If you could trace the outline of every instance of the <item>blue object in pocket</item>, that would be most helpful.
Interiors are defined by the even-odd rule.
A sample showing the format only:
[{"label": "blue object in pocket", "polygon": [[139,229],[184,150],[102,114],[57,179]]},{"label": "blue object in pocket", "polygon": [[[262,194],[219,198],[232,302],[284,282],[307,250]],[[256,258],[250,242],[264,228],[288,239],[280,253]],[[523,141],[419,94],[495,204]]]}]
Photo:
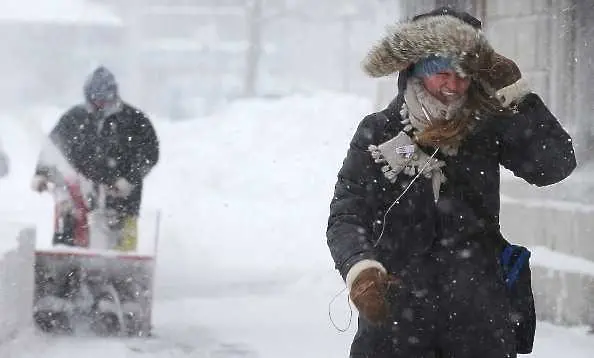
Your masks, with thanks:
[{"label": "blue object in pocket", "polygon": [[532,352],[536,327],[536,315],[531,280],[531,271],[529,259],[531,255],[530,251],[526,248],[518,245],[506,244],[500,254],[500,260],[504,281],[510,301],[512,318],[514,316],[514,329],[516,337],[516,350],[518,354],[528,354]]},{"label": "blue object in pocket", "polygon": [[528,262],[531,255],[530,251],[526,247],[510,244],[504,248],[501,254],[501,263],[503,271],[505,284],[509,290],[516,282],[522,269]]}]

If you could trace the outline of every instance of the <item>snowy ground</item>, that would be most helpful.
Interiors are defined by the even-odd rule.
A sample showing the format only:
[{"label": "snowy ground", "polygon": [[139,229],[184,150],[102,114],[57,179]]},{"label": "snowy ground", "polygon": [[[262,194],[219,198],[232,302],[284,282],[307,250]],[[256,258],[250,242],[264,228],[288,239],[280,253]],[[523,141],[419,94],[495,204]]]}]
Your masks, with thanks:
[{"label": "snowy ground", "polygon": [[[13,342],[0,347],[0,357],[43,358],[82,357],[197,357],[332,358],[346,357],[355,327],[344,333],[337,332],[328,319],[328,303],[343,286],[331,264],[324,233],[334,178],[356,125],[371,106],[359,98],[320,93],[317,97],[295,97],[274,101],[253,101],[236,104],[215,116],[174,124],[160,121],[157,125],[162,144],[162,161],[148,179],[144,200],[146,219],[159,207],[164,213],[158,259],[155,317],[156,338],[149,341],[88,338],[79,339],[47,337],[31,331],[24,332]],[[8,179],[0,180],[0,211],[10,227],[29,221],[39,226],[40,241],[47,241],[51,224],[51,198],[30,193],[28,186],[41,132],[34,120],[11,122],[0,117],[0,134],[13,160],[13,171]],[[533,357],[546,358],[564,355],[578,358],[591,357],[594,351],[594,337],[585,335],[583,329],[569,329],[540,324]],[[331,310],[337,325],[345,327],[349,312],[344,292],[333,305]],[[43,128],[51,127],[53,114],[48,113]],[[10,239],[4,238],[0,248],[10,247]]]}]

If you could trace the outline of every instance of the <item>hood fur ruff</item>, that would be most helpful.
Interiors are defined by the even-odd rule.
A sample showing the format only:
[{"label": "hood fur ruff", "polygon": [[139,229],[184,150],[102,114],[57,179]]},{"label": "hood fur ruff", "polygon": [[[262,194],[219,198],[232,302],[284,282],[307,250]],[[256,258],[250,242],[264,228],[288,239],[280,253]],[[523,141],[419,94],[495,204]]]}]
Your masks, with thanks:
[{"label": "hood fur ruff", "polygon": [[469,24],[451,15],[440,15],[423,17],[414,21],[408,21],[398,24],[376,45],[370,51],[363,62],[363,70],[372,77],[382,77],[406,70],[413,64],[430,55],[436,55],[450,58],[456,71],[464,76],[477,74],[479,59],[486,53],[493,51],[483,33]]}]

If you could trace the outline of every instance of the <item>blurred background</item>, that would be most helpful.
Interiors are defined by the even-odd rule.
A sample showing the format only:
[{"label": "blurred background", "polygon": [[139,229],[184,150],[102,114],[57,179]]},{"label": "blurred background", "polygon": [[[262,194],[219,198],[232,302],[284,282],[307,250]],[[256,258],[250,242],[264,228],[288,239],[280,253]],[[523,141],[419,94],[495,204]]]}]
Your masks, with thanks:
[{"label": "blurred background", "polygon": [[330,0],[321,2],[310,0],[60,0],[47,1],[26,0],[4,0],[0,6],[1,39],[6,53],[1,68],[0,105],[18,108],[42,103],[67,105],[80,98],[81,85],[85,75],[99,62],[113,70],[122,83],[122,89],[129,100],[151,112],[175,119],[181,119],[205,114],[222,104],[237,98],[259,96],[276,97],[322,89],[365,94],[372,93],[374,82],[365,79],[359,68],[359,61],[386,24],[396,21],[399,14],[397,1]]},{"label": "blurred background", "polygon": [[574,136],[582,163],[589,161],[588,153],[594,140],[594,126],[590,118],[594,105],[594,88],[588,83],[594,74],[594,46],[590,43],[593,35],[594,8],[589,0],[537,0],[514,2],[502,0],[281,0],[5,0],[0,3],[0,38],[5,54],[0,63],[0,106],[16,110],[44,104],[66,106],[80,99],[83,77],[100,62],[112,69],[121,82],[123,92],[130,101],[154,114],[176,120],[204,115],[237,98],[259,96],[276,97],[322,90],[346,92],[374,98],[379,106],[388,102],[394,94],[394,79],[379,81],[366,78],[358,65],[368,49],[384,32],[386,26],[436,6],[451,5],[468,11],[481,19],[487,34],[496,48],[518,62],[525,75]]},{"label": "blurred background", "polygon": [[[11,173],[0,185],[0,217],[37,224],[39,238],[48,237],[51,225],[51,198],[32,193],[28,186],[40,145],[62,112],[83,101],[82,86],[87,75],[98,65],[106,65],[118,79],[123,99],[147,113],[156,126],[163,148],[163,159],[148,180],[145,204],[149,212],[164,209],[163,234],[157,277],[156,325],[163,335],[177,336],[182,329],[191,347],[199,334],[192,333],[198,324],[216,332],[224,343],[231,339],[250,343],[264,357],[282,357],[297,337],[307,343],[290,357],[343,357],[351,336],[337,334],[328,321],[328,301],[344,286],[331,263],[324,236],[330,198],[338,170],[356,126],[364,115],[385,107],[396,95],[396,78],[370,79],[361,71],[360,61],[391,24],[440,6],[451,5],[478,17],[494,49],[516,61],[527,80],[573,137],[579,166],[567,180],[546,188],[534,188],[502,169],[501,229],[510,240],[532,248],[533,279],[539,319],[553,324],[594,326],[594,205],[594,120],[594,0],[76,0],[0,0],[0,40],[4,54],[0,59],[0,137],[11,161]],[[539,329],[536,357],[565,355],[574,346],[586,347],[571,357],[590,357],[594,346],[592,336],[554,333]],[[3,269],[0,255],[0,290],[14,286],[13,268]],[[6,293],[0,296],[0,315],[4,318],[13,310]],[[345,296],[337,309],[340,322],[349,319]],[[62,357],[73,349],[69,343],[45,357]],[[13,232],[0,235],[9,249],[16,245]],[[242,308],[238,316],[220,314],[231,306]],[[94,346],[81,346],[81,352],[104,352]],[[274,313],[265,320],[259,312],[272,308]],[[285,337],[271,345],[271,333]],[[21,292],[14,292],[14,302],[22,300]],[[0,345],[5,334],[0,324]],[[179,310],[181,301],[189,308]]]}]

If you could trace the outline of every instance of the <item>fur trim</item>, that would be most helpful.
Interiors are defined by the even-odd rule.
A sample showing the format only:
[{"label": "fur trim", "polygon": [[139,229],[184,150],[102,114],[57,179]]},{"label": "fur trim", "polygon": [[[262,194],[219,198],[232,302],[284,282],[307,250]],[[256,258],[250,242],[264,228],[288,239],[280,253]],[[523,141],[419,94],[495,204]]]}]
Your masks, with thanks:
[{"label": "fur trim", "polygon": [[363,70],[372,77],[381,77],[405,70],[411,65],[430,55],[435,55],[450,58],[454,67],[460,74],[469,75],[469,69],[477,67],[470,62],[478,62],[478,55],[481,51],[492,50],[483,33],[465,22],[451,15],[442,15],[424,17],[417,20],[404,22],[397,25],[376,45],[370,51],[363,62]]},{"label": "fur trim", "polygon": [[347,274],[346,279],[346,284],[349,291],[351,290],[352,285],[359,274],[365,270],[369,268],[376,268],[384,273],[388,272],[381,263],[377,261],[369,259],[365,259],[358,262],[352,266]]}]

